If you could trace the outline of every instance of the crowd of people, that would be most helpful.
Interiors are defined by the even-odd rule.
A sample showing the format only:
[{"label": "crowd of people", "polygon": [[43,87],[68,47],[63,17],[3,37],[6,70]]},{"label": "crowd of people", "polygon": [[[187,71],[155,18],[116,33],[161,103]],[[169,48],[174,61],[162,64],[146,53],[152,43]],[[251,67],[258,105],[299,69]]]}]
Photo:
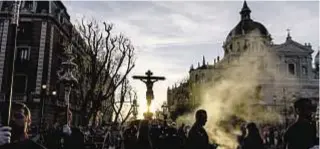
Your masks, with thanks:
[{"label": "crowd of people", "polygon": [[[196,120],[192,126],[186,125],[176,126],[177,123],[157,120],[140,120],[132,121],[126,125],[122,125],[115,123],[109,125],[105,125],[92,127],[75,127],[71,126],[71,111],[68,112],[67,117],[65,112],[61,112],[56,115],[55,123],[44,131],[41,131],[41,135],[30,137],[29,129],[31,125],[31,114],[29,109],[24,103],[13,102],[11,109],[10,123],[8,127],[5,123],[8,119],[9,106],[1,106],[0,146],[0,149],[95,149],[212,149],[219,148],[219,144],[214,144],[210,143],[208,135],[204,127],[207,122],[207,115],[206,111],[202,109],[197,111],[195,115]],[[293,103],[298,116],[297,120],[286,129],[279,129],[279,127],[268,127],[267,131],[263,131],[253,122],[248,122],[242,129],[242,134],[238,138],[238,149],[305,149],[318,148],[319,141],[317,135],[317,131],[314,119],[311,118],[313,111],[310,100],[302,98]]]}]

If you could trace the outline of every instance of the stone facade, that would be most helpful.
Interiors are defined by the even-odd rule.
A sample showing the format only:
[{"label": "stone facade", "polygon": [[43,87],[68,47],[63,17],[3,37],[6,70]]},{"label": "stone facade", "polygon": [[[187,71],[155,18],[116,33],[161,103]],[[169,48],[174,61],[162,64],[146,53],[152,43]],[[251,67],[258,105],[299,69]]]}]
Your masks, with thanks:
[{"label": "stone facade", "polygon": [[[273,68],[277,74],[283,74],[280,76],[272,76],[260,75],[264,77],[258,78],[259,84],[259,89],[263,101],[263,105],[270,106],[285,106],[292,107],[293,100],[298,97],[307,97],[314,100],[312,101],[318,102],[319,96],[319,51],[316,57],[315,68],[312,67],[312,54],[314,51],[309,43],[303,45],[293,40],[289,32],[284,43],[280,44],[274,44],[272,41],[271,35],[261,23],[254,21],[250,18],[251,11],[245,1],[241,13],[241,21],[231,30],[223,44],[224,56],[223,58],[218,57],[214,61],[213,65],[207,64],[204,57],[201,66],[199,62],[197,68],[191,67],[189,73],[189,78],[186,82],[168,89],[167,94],[167,101],[170,107],[171,113],[176,113],[177,110],[181,105],[188,106],[192,105],[191,108],[195,108],[201,100],[201,89],[200,85],[209,82],[216,81],[225,77],[220,73],[227,68],[240,66],[239,56],[244,56],[249,60],[251,55],[243,55],[247,52],[253,53],[254,58],[264,59],[266,51],[270,51],[274,54],[272,63],[265,63],[261,65],[263,69]],[[182,95],[186,95],[181,99]],[[184,99],[184,103],[180,101]]]}]

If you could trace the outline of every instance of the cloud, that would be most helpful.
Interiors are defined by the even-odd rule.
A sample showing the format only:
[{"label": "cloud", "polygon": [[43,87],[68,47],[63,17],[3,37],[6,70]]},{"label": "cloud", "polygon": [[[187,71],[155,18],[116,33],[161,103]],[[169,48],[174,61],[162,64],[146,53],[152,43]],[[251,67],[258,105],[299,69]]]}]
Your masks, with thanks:
[{"label": "cloud", "polygon": [[[202,62],[202,56],[205,55],[208,62],[212,63],[214,58],[223,55],[222,44],[230,30],[239,22],[240,18],[239,12],[242,7],[242,1],[234,1],[178,2],[170,2],[150,1],[136,2],[114,1],[66,1],[65,3],[72,20],[79,19],[84,16],[96,18],[97,20],[111,22],[115,24],[114,32],[122,32],[131,39],[137,50],[137,64],[131,75],[143,74],[149,69],[153,70],[155,75],[162,75],[167,77],[166,81],[156,83],[154,87],[156,100],[155,101],[158,108],[166,98],[166,89],[177,81],[188,75],[188,71],[191,64],[197,65],[197,62]],[[255,20],[265,25],[272,36],[275,43],[281,43],[285,41],[286,33],[286,29],[290,28],[293,39],[301,43],[310,42],[316,51],[319,44],[319,2],[263,2],[247,1],[251,11],[251,17]],[[138,81],[131,81],[138,91],[140,104],[145,104],[145,85]]]}]

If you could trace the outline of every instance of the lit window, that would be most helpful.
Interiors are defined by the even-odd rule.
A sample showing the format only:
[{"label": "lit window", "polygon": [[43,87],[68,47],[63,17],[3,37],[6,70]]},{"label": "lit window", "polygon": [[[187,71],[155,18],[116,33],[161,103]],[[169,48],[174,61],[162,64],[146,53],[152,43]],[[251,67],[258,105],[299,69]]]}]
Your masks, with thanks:
[{"label": "lit window", "polygon": [[17,56],[18,60],[22,61],[29,60],[29,47],[20,47],[18,48],[17,49]]}]

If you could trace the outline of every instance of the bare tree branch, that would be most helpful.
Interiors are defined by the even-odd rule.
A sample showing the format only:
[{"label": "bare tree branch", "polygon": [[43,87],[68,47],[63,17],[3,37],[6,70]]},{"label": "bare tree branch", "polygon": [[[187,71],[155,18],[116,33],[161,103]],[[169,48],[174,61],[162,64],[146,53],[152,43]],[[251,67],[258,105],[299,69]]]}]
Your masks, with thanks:
[{"label": "bare tree branch", "polygon": [[[123,108],[126,103],[128,98],[132,98],[128,93],[133,91],[127,87],[131,86],[127,80],[128,75],[134,67],[135,60],[134,59],[134,48],[129,39],[122,34],[116,35],[112,34],[113,24],[103,23],[103,28],[101,29],[98,23],[94,20],[88,22],[83,18],[77,26],[77,31],[78,31],[83,43],[79,44],[80,48],[78,50],[76,63],[77,62],[79,66],[79,91],[82,102],[82,108],[86,108],[89,102],[92,101],[93,105],[91,109],[85,113],[84,114],[90,117],[104,106],[104,109],[111,108],[118,119],[119,115],[123,120],[127,119],[128,114],[123,115]],[[120,103],[116,103],[116,99],[109,100],[112,98],[117,98],[114,96],[116,93],[118,89],[120,94],[117,100]],[[105,101],[110,101],[110,105],[101,105]],[[130,109],[128,113],[130,113]]]}]

